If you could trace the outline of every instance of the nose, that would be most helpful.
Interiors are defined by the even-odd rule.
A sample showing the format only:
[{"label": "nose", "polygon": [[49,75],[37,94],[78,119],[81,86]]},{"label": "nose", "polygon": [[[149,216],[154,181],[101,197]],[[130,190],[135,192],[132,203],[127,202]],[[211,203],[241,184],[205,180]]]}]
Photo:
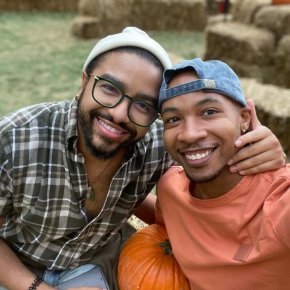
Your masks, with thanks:
[{"label": "nose", "polygon": [[177,139],[178,141],[186,143],[190,143],[190,144],[194,143],[199,140],[205,138],[207,135],[207,131],[202,125],[197,123],[192,120],[188,120],[190,121],[185,122],[178,134]]},{"label": "nose", "polygon": [[128,115],[129,106],[130,104],[130,100],[126,98],[124,98],[118,105],[114,107],[109,109],[112,117],[115,123],[126,123],[130,122]]}]

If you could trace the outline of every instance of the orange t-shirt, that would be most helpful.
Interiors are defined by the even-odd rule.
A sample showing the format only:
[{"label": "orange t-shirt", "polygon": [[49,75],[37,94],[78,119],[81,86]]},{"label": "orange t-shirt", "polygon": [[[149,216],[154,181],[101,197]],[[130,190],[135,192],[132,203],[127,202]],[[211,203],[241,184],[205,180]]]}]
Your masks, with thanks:
[{"label": "orange t-shirt", "polygon": [[183,271],[190,281],[191,289],[238,290],[253,289],[266,290],[290,289],[290,168],[284,168],[274,171],[245,177],[230,191],[224,195],[214,199],[203,200],[195,198],[189,192],[190,182],[181,167],[175,166],[168,170],[159,182],[157,188],[156,221],[165,224],[173,250],[173,252]]}]

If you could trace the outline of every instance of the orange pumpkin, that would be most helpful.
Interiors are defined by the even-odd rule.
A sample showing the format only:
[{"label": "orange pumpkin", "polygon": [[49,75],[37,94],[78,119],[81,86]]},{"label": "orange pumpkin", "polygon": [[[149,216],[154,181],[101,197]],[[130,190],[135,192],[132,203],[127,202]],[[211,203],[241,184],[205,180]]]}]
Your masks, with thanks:
[{"label": "orange pumpkin", "polygon": [[118,281],[120,290],[188,290],[190,289],[188,281],[182,272],[176,260],[173,256],[167,233],[165,228],[156,224],[153,224],[133,234],[126,242],[121,251],[118,266]]},{"label": "orange pumpkin", "polygon": [[272,0],[272,4],[274,5],[285,4],[290,4],[290,0]]}]

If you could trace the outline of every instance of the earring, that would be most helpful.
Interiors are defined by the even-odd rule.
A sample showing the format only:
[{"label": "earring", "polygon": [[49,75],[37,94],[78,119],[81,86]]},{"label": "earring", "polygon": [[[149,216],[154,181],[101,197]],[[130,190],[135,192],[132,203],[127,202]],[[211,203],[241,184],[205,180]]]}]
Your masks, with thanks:
[{"label": "earring", "polygon": [[77,95],[75,97],[76,100],[79,101],[83,93],[84,89],[85,88],[81,88]]},{"label": "earring", "polygon": [[246,128],[241,128],[242,133],[244,134],[247,130]]}]

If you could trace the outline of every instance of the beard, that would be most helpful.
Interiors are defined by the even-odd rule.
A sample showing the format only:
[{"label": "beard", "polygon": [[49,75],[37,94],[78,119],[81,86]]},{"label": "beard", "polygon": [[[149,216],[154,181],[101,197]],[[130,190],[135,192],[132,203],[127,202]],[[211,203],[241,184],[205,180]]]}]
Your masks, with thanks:
[{"label": "beard", "polygon": [[198,183],[205,183],[210,182],[214,180],[219,176],[220,176],[223,169],[219,169],[221,170],[216,170],[216,171],[209,174],[203,176],[201,175],[196,174],[194,177],[186,173],[186,174],[190,181],[197,184]]},{"label": "beard", "polygon": [[126,148],[127,153],[133,145],[139,140],[135,139],[137,132],[128,127],[126,124],[117,124],[121,127],[126,130],[130,133],[130,137],[125,142],[119,143],[116,147],[112,149],[107,149],[117,143],[103,136],[98,136],[99,140],[101,141],[99,145],[95,145],[93,142],[94,132],[93,124],[96,117],[100,116],[103,118],[111,121],[111,117],[98,113],[96,109],[91,111],[87,114],[80,109],[80,104],[79,102],[78,113],[78,128],[81,132],[82,137],[83,135],[85,145],[88,151],[95,157],[99,159],[106,160],[116,156],[121,149]]},{"label": "beard", "polygon": [[224,155],[222,159],[221,157],[218,161],[215,161],[215,164],[219,164],[215,169],[213,165],[207,165],[206,169],[202,166],[199,168],[195,168],[194,170],[189,168],[185,165],[182,167],[185,169],[185,173],[190,180],[195,183],[206,183],[211,182],[215,180],[220,177],[224,176],[225,173],[228,172],[227,160],[229,160],[229,157],[225,156]]}]

